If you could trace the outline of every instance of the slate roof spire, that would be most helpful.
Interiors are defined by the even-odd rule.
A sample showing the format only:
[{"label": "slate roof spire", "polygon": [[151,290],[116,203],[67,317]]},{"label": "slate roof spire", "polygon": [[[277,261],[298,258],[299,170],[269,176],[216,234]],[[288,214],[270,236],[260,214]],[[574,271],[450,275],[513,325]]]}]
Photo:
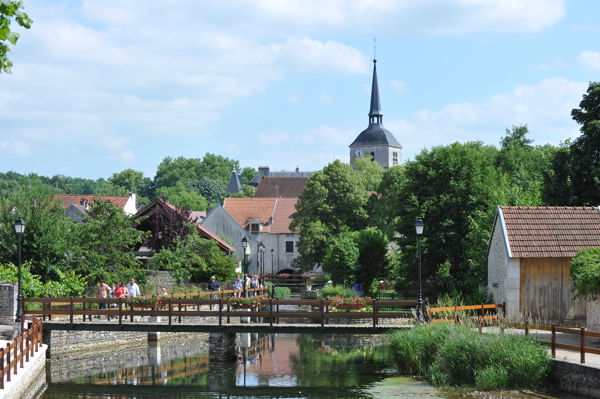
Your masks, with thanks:
[{"label": "slate roof spire", "polygon": [[375,57],[373,60],[374,65],[373,72],[372,86],[371,95],[370,109],[369,114],[369,124],[382,124],[382,114],[379,93],[377,76],[376,63],[377,61]]}]

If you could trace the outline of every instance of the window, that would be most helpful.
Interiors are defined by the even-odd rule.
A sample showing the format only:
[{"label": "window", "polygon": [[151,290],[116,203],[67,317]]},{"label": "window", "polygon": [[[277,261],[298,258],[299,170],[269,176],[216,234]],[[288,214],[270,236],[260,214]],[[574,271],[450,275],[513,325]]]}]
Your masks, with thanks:
[{"label": "window", "polygon": [[398,152],[393,152],[393,165],[398,165]]},{"label": "window", "polygon": [[373,152],[370,153],[371,159],[371,161],[375,161],[375,153]]},{"label": "window", "polygon": [[286,241],[286,253],[293,253],[294,251],[294,242],[292,241]]},{"label": "window", "polygon": [[261,228],[259,227],[261,227],[259,223],[254,223],[250,224],[250,231],[252,234],[256,234],[260,232]]}]

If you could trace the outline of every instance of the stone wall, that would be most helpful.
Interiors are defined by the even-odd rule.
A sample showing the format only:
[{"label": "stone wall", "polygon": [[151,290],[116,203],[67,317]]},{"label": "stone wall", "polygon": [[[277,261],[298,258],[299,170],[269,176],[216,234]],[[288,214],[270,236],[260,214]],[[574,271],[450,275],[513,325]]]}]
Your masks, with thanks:
[{"label": "stone wall", "polygon": [[144,341],[135,341],[126,346],[115,346],[105,345],[96,347],[93,351],[85,352],[71,353],[67,356],[62,356],[58,358],[52,358],[48,365],[47,371],[49,382],[56,383],[69,381],[73,379],[130,368],[164,363],[174,359],[205,354],[209,352],[208,334],[190,333],[161,333],[161,339],[159,343],[148,343]]},{"label": "stone wall", "polygon": [[70,357],[75,353],[98,349],[99,348],[108,346],[112,348],[116,348],[121,346],[144,345],[147,341],[147,332],[129,332],[121,331],[117,332],[111,331],[57,331],[46,331],[44,334],[44,342],[49,347],[47,356],[50,358]]},{"label": "stone wall", "polygon": [[6,283],[2,282],[0,285],[0,325],[10,325],[14,324],[17,306],[17,283]]},{"label": "stone wall", "polygon": [[[149,275],[146,283],[143,288],[147,290],[146,294],[150,294],[162,292],[162,287],[167,288],[168,292],[172,292],[173,287],[177,285],[176,280],[174,279],[169,271],[155,271]],[[189,283],[189,281],[182,281],[183,284]]]},{"label": "stone wall", "polygon": [[586,299],[586,325],[585,325],[587,329],[593,331],[600,332],[600,299],[593,300],[589,299]]},{"label": "stone wall", "polygon": [[553,380],[557,388],[570,393],[582,395],[586,395],[593,398],[600,398],[600,368],[592,367],[581,364],[554,359],[553,361],[552,374]]}]

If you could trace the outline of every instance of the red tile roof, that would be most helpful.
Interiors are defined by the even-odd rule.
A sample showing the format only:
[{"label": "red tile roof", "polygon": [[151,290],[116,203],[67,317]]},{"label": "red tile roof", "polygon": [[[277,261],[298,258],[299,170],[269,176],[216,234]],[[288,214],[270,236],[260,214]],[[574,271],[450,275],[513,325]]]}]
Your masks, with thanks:
[{"label": "red tile roof", "polygon": [[254,197],[269,198],[276,198],[280,197],[287,198],[298,198],[303,191],[308,181],[308,177],[264,177],[259,183]]},{"label": "red tile roof", "polygon": [[291,219],[291,215],[296,212],[295,205],[299,198],[226,198],[223,207],[244,229],[248,229],[249,220],[257,220],[263,223],[262,232],[277,233],[290,233],[289,226]]},{"label": "red tile roof", "polygon": [[58,194],[54,197],[61,201],[63,207],[67,209],[70,205],[81,206],[84,201],[86,201],[91,205],[95,202],[93,201],[99,199],[110,202],[114,205],[120,208],[124,208],[126,203],[128,199],[128,196],[118,196],[96,195],[65,194]]},{"label": "red tile roof", "polygon": [[600,209],[596,207],[534,207],[500,206],[513,258],[519,258],[574,257],[579,250],[590,247],[600,247]]},{"label": "red tile roof", "polygon": [[244,229],[248,229],[249,220],[256,220],[263,223],[263,232],[269,232],[271,226],[269,223],[273,215],[277,198],[226,198],[224,202],[223,207]]}]

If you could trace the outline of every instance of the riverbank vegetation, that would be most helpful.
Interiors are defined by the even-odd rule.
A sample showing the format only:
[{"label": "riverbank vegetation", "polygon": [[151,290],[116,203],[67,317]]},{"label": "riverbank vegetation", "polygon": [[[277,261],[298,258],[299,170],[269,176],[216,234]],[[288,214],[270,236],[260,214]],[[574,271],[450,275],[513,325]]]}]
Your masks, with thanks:
[{"label": "riverbank vegetation", "polygon": [[480,333],[469,325],[458,325],[447,323],[429,325],[421,325],[409,330],[396,331],[390,334],[391,349],[400,373],[408,375],[420,375],[433,385],[455,387],[462,386],[480,389],[502,389],[533,388],[541,386],[545,381],[550,370],[551,360],[548,354],[537,342],[527,337],[511,335]]}]

